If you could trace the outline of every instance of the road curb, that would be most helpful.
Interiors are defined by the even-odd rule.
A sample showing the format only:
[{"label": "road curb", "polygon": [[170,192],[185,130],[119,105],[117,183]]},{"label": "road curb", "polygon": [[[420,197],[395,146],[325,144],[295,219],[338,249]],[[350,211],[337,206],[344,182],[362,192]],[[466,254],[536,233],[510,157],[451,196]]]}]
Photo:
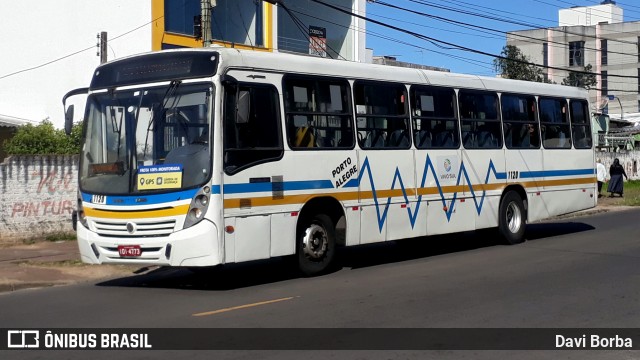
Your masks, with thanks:
[{"label": "road curb", "polygon": [[60,282],[24,282],[16,283],[0,284],[0,294],[5,293],[21,290],[30,289],[35,289],[40,288],[57,286],[70,284],[70,282],[62,281]]}]

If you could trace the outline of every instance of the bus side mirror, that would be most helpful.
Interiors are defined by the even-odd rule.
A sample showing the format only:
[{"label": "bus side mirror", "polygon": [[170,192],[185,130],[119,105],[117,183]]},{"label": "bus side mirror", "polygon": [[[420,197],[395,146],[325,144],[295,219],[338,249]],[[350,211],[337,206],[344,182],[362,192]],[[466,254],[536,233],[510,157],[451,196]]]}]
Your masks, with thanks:
[{"label": "bus side mirror", "polygon": [[65,127],[65,134],[70,135],[72,130],[73,124],[74,109],[74,105],[72,103],[65,112],[65,124],[64,129]]},{"label": "bus side mirror", "polygon": [[79,88],[70,91],[63,96],[62,100],[63,106],[66,110],[65,111],[65,133],[70,136],[73,125],[74,107],[72,103],[67,109],[66,105],[66,101],[69,97],[82,94],[88,94],[90,88]]},{"label": "bus side mirror", "polygon": [[240,91],[238,98],[237,105],[237,111],[236,124],[245,124],[249,122],[250,104],[250,95],[249,91]]}]

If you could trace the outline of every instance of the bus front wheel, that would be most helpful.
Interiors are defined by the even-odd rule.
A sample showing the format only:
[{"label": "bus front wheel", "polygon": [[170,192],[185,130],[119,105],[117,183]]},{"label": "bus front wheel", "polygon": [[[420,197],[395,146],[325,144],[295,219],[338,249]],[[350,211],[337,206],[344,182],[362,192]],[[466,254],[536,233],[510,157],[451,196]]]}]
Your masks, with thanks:
[{"label": "bus front wheel", "polygon": [[297,252],[298,267],[303,274],[307,276],[317,275],[327,270],[331,264],[334,258],[336,247],[336,240],[335,229],[332,220],[327,216],[323,214],[318,214],[303,222],[298,233]]},{"label": "bus front wheel", "polygon": [[520,196],[516,191],[510,191],[501,199],[499,210],[499,230],[501,235],[508,244],[517,244],[523,242],[526,224],[526,215],[522,198]]}]

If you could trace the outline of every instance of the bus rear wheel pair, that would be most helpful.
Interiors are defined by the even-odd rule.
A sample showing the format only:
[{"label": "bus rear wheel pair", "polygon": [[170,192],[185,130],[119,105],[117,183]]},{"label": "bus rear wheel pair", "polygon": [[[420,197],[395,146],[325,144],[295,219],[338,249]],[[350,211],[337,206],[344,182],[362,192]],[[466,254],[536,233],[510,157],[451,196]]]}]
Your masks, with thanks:
[{"label": "bus rear wheel pair", "polygon": [[506,193],[501,200],[499,208],[498,231],[507,244],[516,244],[524,242],[524,237],[526,225],[526,211],[524,207],[524,201],[518,192],[511,190]]}]

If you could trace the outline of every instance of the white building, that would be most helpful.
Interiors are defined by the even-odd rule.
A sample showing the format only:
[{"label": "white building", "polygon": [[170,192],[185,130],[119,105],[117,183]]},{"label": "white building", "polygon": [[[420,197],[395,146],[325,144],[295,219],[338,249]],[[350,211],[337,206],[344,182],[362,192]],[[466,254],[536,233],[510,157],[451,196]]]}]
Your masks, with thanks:
[{"label": "white building", "polygon": [[[139,53],[177,47],[202,47],[204,42],[194,36],[194,17],[201,14],[202,0],[55,0],[33,0],[29,1],[0,1],[0,14],[0,116],[40,120],[49,118],[56,127],[63,127],[62,96],[71,89],[88,86],[94,69],[100,64],[96,35],[103,31],[107,32],[107,59],[111,60]],[[223,45],[254,49],[258,51],[288,51],[365,62],[365,22],[308,0],[286,1],[287,6],[300,22],[295,23],[283,8],[263,1],[245,0],[206,0],[204,4],[213,5],[210,26],[213,42]],[[364,15],[366,11],[366,0],[326,0],[330,4]],[[77,120],[81,120],[82,112],[76,111]],[[310,37],[316,39],[311,47]]]},{"label": "white building", "polygon": [[640,56],[637,51],[640,40],[640,22],[623,22],[623,9],[613,1],[607,0],[598,5],[585,7],[576,7],[559,10],[559,26],[552,28],[509,32],[507,36],[507,44],[516,46],[535,63],[551,67],[545,70],[547,79],[560,84],[569,74],[568,70],[582,71],[586,65],[591,65],[597,79],[596,89],[590,91],[592,108],[619,113],[635,113],[640,111],[640,83],[638,79],[640,75]]}]

